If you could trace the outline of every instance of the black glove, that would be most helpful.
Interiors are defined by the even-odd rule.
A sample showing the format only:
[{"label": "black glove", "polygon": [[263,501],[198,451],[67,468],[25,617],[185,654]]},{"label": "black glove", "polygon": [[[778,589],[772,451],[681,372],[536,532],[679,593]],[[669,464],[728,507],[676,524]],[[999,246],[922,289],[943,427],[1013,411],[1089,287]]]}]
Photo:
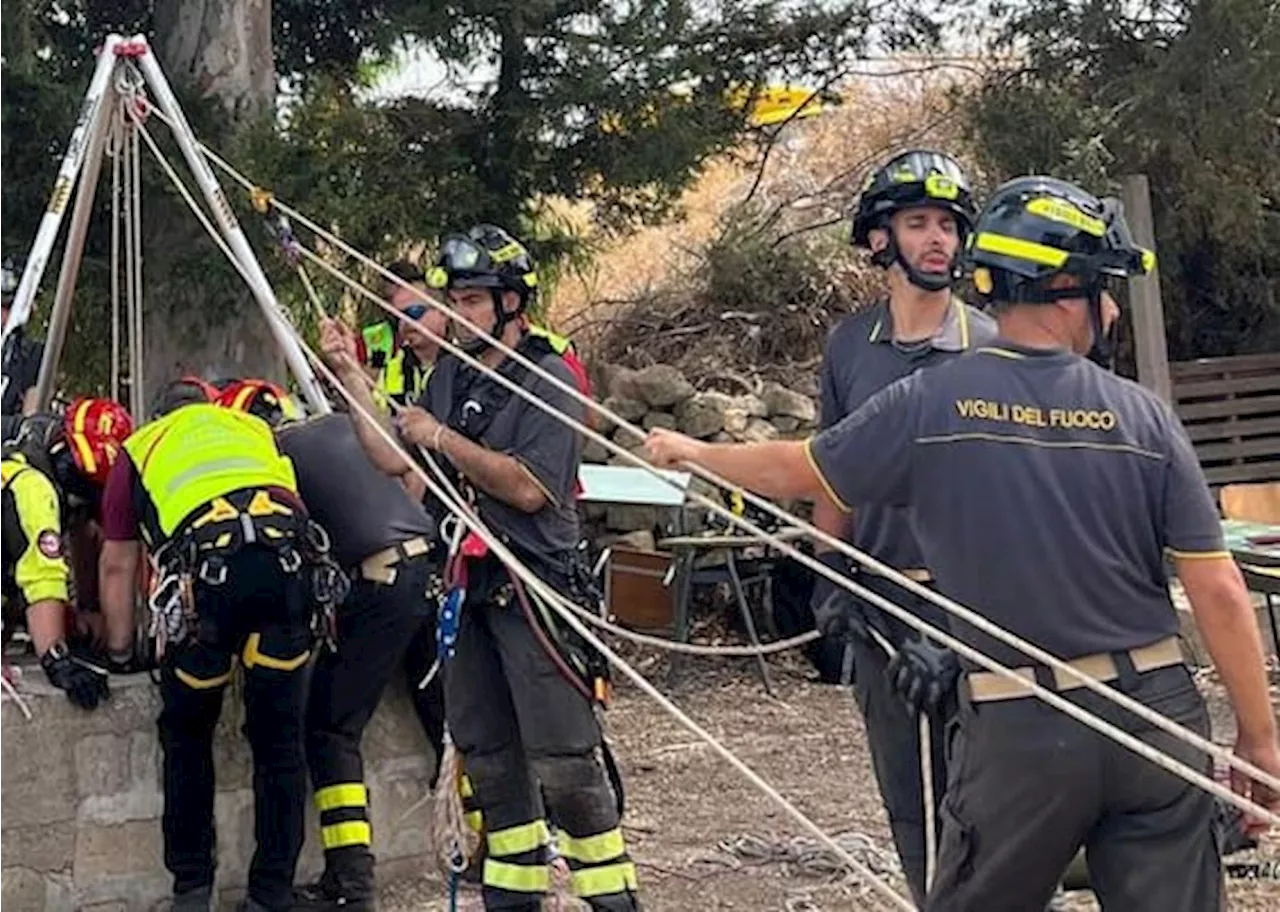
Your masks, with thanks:
[{"label": "black glove", "polygon": [[108,670],[83,657],[70,652],[64,642],[58,641],[41,658],[41,664],[50,683],[66,692],[70,701],[77,706],[86,710],[93,710],[109,696]]},{"label": "black glove", "polygon": [[955,687],[960,673],[959,660],[953,651],[921,639],[906,640],[888,665],[885,672],[890,684],[904,701],[910,714],[914,716],[922,712],[936,714]]},{"label": "black glove", "polygon": [[[867,618],[862,604],[851,592],[818,574],[815,583],[811,602],[817,631],[829,637],[867,637]],[[851,567],[847,559],[840,552],[829,551],[818,555],[817,559],[826,566],[845,576],[849,575]]]}]

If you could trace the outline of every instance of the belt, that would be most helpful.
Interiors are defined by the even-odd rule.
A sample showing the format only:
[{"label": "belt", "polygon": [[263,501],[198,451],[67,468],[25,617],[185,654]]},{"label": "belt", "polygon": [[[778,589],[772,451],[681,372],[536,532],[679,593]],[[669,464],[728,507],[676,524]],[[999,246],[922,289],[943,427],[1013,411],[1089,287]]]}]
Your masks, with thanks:
[{"label": "belt", "polygon": [[[933,582],[933,576],[927,568],[891,568],[898,574],[917,583],[928,584]],[[857,573],[888,579],[888,574],[865,567],[856,567]]]},{"label": "belt", "polygon": [[[1036,667],[1020,667],[1012,669],[1023,681],[1016,681],[994,672],[970,672],[966,678],[972,703],[980,703],[1022,698],[1033,695],[1030,685],[1036,681]],[[1152,644],[1125,652],[1137,673],[1183,664],[1184,660],[1177,637],[1170,637]],[[1097,653],[1072,660],[1066,663],[1076,670],[1100,682],[1110,682],[1120,677],[1120,671],[1111,653]],[[1052,673],[1052,690],[1066,691],[1086,686],[1078,680],[1058,668],[1045,669]]]},{"label": "belt", "polygon": [[416,537],[381,550],[365,558],[359,565],[359,576],[364,579],[385,585],[392,585],[396,578],[396,565],[403,561],[426,554],[431,550],[431,543],[423,537]]}]

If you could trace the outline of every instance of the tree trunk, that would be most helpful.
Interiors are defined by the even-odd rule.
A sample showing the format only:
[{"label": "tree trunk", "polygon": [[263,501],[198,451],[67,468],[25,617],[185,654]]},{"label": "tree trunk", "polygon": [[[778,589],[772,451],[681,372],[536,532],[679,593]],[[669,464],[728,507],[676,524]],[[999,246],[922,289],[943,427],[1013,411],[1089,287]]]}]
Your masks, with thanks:
[{"label": "tree trunk", "polygon": [[[150,193],[143,198],[145,284],[145,402],[166,383],[189,372],[210,379],[254,376],[283,380],[283,363],[257,302],[183,202],[173,194]],[[228,127],[217,138],[199,137],[212,145],[226,147],[230,137],[259,118],[273,116],[276,92],[270,0],[168,0],[155,6],[156,48],[160,65],[181,99],[193,95],[219,102]],[[241,191],[214,169],[235,209],[244,212],[236,197]],[[170,159],[198,199],[199,191],[179,155]],[[165,129],[152,121],[153,134]]]}]

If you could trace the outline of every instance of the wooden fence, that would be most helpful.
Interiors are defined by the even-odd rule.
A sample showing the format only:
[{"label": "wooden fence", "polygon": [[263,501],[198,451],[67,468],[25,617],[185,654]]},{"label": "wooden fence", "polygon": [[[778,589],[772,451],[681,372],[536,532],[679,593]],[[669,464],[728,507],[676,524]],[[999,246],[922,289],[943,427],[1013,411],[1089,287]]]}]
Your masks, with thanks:
[{"label": "wooden fence", "polygon": [[1169,365],[1175,407],[1189,434],[1209,483],[1214,487],[1239,482],[1280,481],[1280,353],[1272,353],[1177,362]]}]

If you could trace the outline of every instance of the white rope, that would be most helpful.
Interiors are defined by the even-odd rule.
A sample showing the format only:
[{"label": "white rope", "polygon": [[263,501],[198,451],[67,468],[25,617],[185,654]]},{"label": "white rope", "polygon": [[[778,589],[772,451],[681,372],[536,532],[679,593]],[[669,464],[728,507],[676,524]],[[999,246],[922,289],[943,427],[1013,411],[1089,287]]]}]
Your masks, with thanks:
[{"label": "white rope", "polygon": [[121,113],[126,118],[122,136],[121,150],[123,179],[122,184],[123,200],[124,286],[124,317],[128,348],[129,384],[129,407],[132,414],[141,420],[133,353],[136,349],[137,341],[135,333],[136,327],[132,316],[135,291],[134,261],[132,256],[134,227],[131,207],[133,171],[130,160],[135,153],[135,146],[130,137],[135,132],[125,110],[129,100],[121,98]]},{"label": "white rope", "polygon": [[[514,573],[551,604],[578,634],[623,672],[640,688],[692,732],[702,738],[718,753],[805,829],[817,836],[869,884],[874,887],[897,908],[912,912],[912,905],[824,832],[797,808],[728,749],[681,710],[600,640],[571,613],[559,608],[559,599],[564,598],[520,563],[515,557],[462,502],[458,502],[456,513]],[[399,442],[383,426],[376,416],[370,414],[343,385],[326,363],[308,346],[292,324],[288,324],[305,354],[355,411],[399,454],[427,485],[430,491],[448,505],[451,498],[407,453]],[[156,144],[145,127],[135,119],[135,124],[149,148],[202,225],[246,280],[244,268],[192,197],[188,189]]]},{"label": "white rope", "polygon": [[108,154],[112,160],[112,201],[110,256],[111,320],[111,351],[110,380],[111,398],[118,402],[120,394],[120,344],[121,340],[120,313],[120,203],[122,191],[121,169],[123,118],[118,108],[112,118]]},{"label": "white rope", "polygon": [[133,249],[129,253],[134,269],[134,297],[132,303],[132,319],[134,323],[134,347],[132,351],[133,363],[131,374],[136,405],[134,413],[140,421],[146,404],[145,389],[144,353],[145,349],[143,307],[144,284],[143,276],[141,186],[140,171],[140,154],[138,134],[135,130],[131,136],[132,153],[131,162],[133,171],[132,188]]},{"label": "white rope", "polygon": [[[1027,679],[877,593],[840,574],[753,523],[733,513],[714,500],[691,490],[687,494],[696,502],[721,515],[823,576],[988,670],[1026,687],[1032,694],[1113,740],[1236,806],[1280,825],[1280,816],[1231,791],[1219,783],[1035,682]],[[982,622],[993,636],[1019,648],[1042,655],[1078,679],[1087,682],[1086,686],[1162,729],[1268,785],[1280,788],[1280,780],[1117,690],[1102,683],[953,602],[910,580],[890,567],[867,557],[866,562],[874,565],[877,573],[906,588],[908,583],[941,606],[967,620],[974,618]],[[672,484],[667,477],[632,453],[485,365],[458,346],[408,318],[362,284],[347,276],[299,243],[300,253],[402,321],[413,325],[464,362],[484,372],[517,395],[620,456],[648,470],[665,483]],[[763,501],[793,524],[814,532],[821,531]],[[732,490],[732,485],[712,473],[701,472],[707,479]],[[500,342],[498,346],[529,366],[533,363]],[[601,412],[630,430],[628,423],[605,409]],[[538,368],[539,374],[565,388],[563,381]],[[474,324],[459,317],[459,322],[484,335]],[[862,554],[833,538],[847,552]]]}]

